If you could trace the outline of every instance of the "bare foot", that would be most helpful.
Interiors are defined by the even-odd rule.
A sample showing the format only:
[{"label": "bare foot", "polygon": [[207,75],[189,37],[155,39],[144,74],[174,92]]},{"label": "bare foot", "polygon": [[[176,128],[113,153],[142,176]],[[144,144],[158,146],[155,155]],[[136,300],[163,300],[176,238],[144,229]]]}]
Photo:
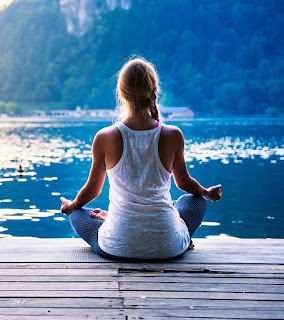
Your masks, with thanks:
[{"label": "bare foot", "polygon": [[188,248],[188,250],[192,250],[194,247],[193,241],[191,240],[190,239],[190,244]]},{"label": "bare foot", "polygon": [[97,208],[91,211],[90,212],[91,217],[92,217],[99,220],[105,220],[107,216],[107,214],[108,212],[99,208]]}]

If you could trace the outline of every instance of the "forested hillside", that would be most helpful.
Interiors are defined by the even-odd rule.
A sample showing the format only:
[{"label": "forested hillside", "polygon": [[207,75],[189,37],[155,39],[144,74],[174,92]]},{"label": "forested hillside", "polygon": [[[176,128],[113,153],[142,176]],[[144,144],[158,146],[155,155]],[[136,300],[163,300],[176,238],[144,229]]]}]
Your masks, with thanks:
[{"label": "forested hillside", "polygon": [[73,108],[79,105],[86,108],[113,108],[115,104],[114,92],[116,81],[116,74],[122,65],[132,54],[141,55],[153,62],[157,67],[162,85],[163,93],[159,101],[165,105],[188,105],[199,115],[223,115],[264,114],[268,107],[275,113],[284,111],[284,1],[280,0],[146,0],[32,0],[26,1],[22,0],[14,3],[0,13],[0,100],[5,102],[0,105],[0,111],[18,110],[27,105],[43,107]]}]

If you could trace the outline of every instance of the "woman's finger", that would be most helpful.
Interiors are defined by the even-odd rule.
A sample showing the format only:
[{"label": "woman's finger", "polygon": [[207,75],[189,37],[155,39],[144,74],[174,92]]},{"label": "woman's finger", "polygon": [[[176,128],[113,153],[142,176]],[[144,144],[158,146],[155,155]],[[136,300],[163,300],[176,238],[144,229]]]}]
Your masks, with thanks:
[{"label": "woman's finger", "polygon": [[103,220],[100,214],[94,213],[89,214],[94,218],[98,220]]},{"label": "woman's finger", "polygon": [[95,216],[97,216],[101,213],[93,212],[95,211],[90,211],[90,215]]},{"label": "woman's finger", "polygon": [[100,213],[102,210],[100,208],[96,208],[92,210],[89,212]]}]

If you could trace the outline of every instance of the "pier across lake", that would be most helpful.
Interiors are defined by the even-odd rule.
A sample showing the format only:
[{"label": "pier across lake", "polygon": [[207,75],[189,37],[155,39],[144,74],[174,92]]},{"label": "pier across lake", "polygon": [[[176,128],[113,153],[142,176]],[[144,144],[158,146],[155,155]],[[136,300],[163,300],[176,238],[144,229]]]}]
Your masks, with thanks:
[{"label": "pier across lake", "polygon": [[0,320],[49,319],[75,320],[82,319],[105,319],[130,320],[145,319],[149,320],[164,319],[283,319],[284,311],[284,239],[195,239],[195,249],[187,252],[178,260],[159,262],[124,263],[108,261],[99,257],[81,238],[48,239],[10,238],[0,239]]}]

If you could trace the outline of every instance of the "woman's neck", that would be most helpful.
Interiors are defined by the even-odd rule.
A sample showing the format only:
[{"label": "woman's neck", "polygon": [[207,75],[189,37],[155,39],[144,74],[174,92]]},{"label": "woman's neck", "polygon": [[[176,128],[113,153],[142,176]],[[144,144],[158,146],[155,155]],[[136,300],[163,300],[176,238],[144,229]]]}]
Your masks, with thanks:
[{"label": "woman's neck", "polygon": [[121,121],[131,129],[136,130],[148,130],[153,129],[156,123],[156,120],[152,118],[149,114],[145,114],[133,113],[134,114],[129,114],[125,116]]}]

